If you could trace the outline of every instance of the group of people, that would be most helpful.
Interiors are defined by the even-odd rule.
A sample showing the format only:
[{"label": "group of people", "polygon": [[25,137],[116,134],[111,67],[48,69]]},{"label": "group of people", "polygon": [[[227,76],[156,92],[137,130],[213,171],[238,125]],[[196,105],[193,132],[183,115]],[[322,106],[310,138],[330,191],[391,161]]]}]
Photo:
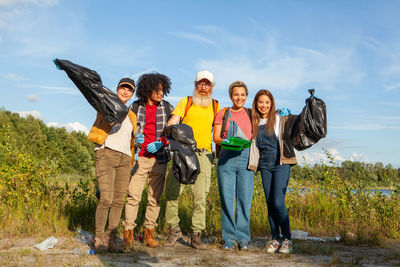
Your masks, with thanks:
[{"label": "group of people", "polygon": [[[255,171],[260,170],[268,211],[268,216],[271,232],[271,239],[265,248],[268,253],[290,253],[292,249],[289,218],[284,202],[290,173],[290,165],[296,164],[295,154],[285,133],[285,123],[295,117],[275,109],[274,98],[269,90],[259,90],[253,100],[252,109],[244,108],[249,93],[246,84],[240,81],[233,82],[229,87],[229,93],[232,103],[231,107],[222,109],[217,101],[212,98],[214,83],[214,75],[210,72],[205,70],[199,72],[195,78],[193,95],[182,98],[175,108],[163,98],[170,92],[171,81],[167,76],[157,73],[144,74],[138,79],[137,86],[131,78],[122,78],[117,87],[117,96],[125,104],[131,99],[135,91],[138,99],[130,105],[128,115],[123,122],[112,127],[106,124],[103,116],[99,112],[88,137],[95,144],[96,164],[96,171],[100,192],[100,196],[95,217],[96,228],[95,249],[101,251],[119,252],[123,250],[117,243],[119,221],[125,204],[125,211],[123,246],[127,248],[133,248],[135,223],[144,187],[147,181],[147,205],[145,215],[144,242],[150,247],[159,246],[159,241],[153,236],[160,210],[160,198],[164,191],[166,199],[165,219],[169,227],[163,246],[173,247],[182,235],[179,225],[178,207],[179,197],[184,187],[174,176],[172,171],[166,176],[169,153],[168,149],[169,141],[165,136],[165,128],[171,125],[182,123],[191,127],[197,146],[196,154],[200,168],[200,173],[192,186],[193,198],[192,232],[190,236],[191,246],[196,249],[205,249],[206,245],[202,242],[202,232],[206,227],[206,201],[210,186],[213,157],[212,148],[212,139],[220,149],[221,143],[229,143],[230,137],[236,137],[251,141],[251,145],[240,150],[219,149],[217,167],[218,185],[221,203],[222,235],[224,242],[223,249],[231,250],[238,246],[239,251],[249,249],[250,233],[250,212],[253,190]],[[109,234],[104,234],[107,220]]]}]

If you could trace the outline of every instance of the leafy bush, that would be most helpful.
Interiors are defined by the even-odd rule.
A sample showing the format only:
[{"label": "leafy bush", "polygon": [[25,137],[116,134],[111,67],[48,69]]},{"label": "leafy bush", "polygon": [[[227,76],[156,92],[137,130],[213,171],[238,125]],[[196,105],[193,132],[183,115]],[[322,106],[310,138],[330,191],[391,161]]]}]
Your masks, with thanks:
[{"label": "leafy bush", "polygon": [[17,148],[10,140],[10,125],[3,125],[0,129],[0,224],[5,232],[16,234],[30,233],[35,232],[38,224],[49,225],[54,218],[47,218],[49,221],[43,221],[45,217],[50,215],[46,213],[52,204],[53,206],[52,197],[53,188],[48,181],[57,174],[56,163],[48,160],[37,161],[30,153]]}]

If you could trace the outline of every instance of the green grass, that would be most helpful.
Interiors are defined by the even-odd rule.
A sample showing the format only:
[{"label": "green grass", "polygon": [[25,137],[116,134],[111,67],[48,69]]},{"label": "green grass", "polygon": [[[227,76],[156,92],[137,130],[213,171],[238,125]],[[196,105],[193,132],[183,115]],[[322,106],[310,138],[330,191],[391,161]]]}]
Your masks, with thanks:
[{"label": "green grass", "polygon": [[[6,141],[0,143],[0,213],[0,237],[9,236],[31,236],[70,235],[78,226],[94,233],[94,220],[97,203],[95,195],[97,182],[95,177],[81,177],[77,175],[60,175],[53,162],[47,160],[37,161],[28,153],[23,153],[16,148],[8,145],[7,130],[0,137]],[[307,231],[315,235],[330,236],[341,235],[346,243],[353,244],[365,244],[382,245],[385,238],[400,239],[400,190],[395,190],[391,196],[387,197],[378,192],[373,194],[367,193],[362,184],[353,184],[341,177],[336,168],[323,167],[318,178],[304,177],[303,181],[291,181],[292,190],[286,195],[286,202],[291,222],[291,228]],[[259,172],[255,176],[250,225],[252,236],[269,234],[266,203]],[[221,219],[220,204],[215,166],[213,166],[210,190],[207,201],[206,234],[219,237],[221,233]],[[181,229],[186,233],[190,232],[193,204],[190,186],[186,186],[179,200],[180,205],[179,212]],[[144,190],[138,214],[136,231],[141,235],[143,228],[147,192]],[[157,232],[164,233],[167,227],[164,216],[165,212],[165,197],[162,196]],[[301,191],[305,188],[309,189],[309,194]],[[354,188],[358,188],[355,194],[350,191]]]}]

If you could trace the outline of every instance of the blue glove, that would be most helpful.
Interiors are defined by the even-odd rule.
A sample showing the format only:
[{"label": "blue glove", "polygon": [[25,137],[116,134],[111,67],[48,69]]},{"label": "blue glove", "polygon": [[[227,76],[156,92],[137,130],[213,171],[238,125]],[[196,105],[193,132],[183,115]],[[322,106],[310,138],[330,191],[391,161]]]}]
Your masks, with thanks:
[{"label": "blue glove", "polygon": [[144,135],[142,134],[135,133],[136,141],[136,143],[141,144],[144,142]]},{"label": "blue glove", "polygon": [[222,139],[222,142],[227,143],[229,143],[229,140],[228,139],[224,139],[223,141]]},{"label": "blue glove", "polygon": [[157,152],[163,145],[164,144],[160,141],[155,141],[147,145],[147,148],[146,148],[148,152],[153,153]]},{"label": "blue glove", "polygon": [[290,110],[286,108],[282,108],[280,111],[280,116],[283,117],[287,116],[287,115],[291,114],[291,111]]}]

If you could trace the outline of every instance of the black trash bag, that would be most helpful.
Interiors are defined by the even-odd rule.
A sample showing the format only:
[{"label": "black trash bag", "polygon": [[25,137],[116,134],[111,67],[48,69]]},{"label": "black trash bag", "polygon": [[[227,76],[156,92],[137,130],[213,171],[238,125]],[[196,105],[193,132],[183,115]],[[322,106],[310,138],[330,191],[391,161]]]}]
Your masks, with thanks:
[{"label": "black trash bag", "polygon": [[73,63],[67,60],[54,59],[54,62],[58,68],[65,71],[70,79],[71,79],[89,103],[93,107],[104,116],[106,122],[110,127],[123,122],[128,113],[128,107],[118,98],[117,94],[113,92],[104,86],[100,77],[96,71],[87,68]]},{"label": "black trash bag", "polygon": [[200,165],[196,154],[197,146],[196,142],[194,139],[193,131],[191,127],[185,124],[178,124],[174,125],[171,125],[165,128],[165,135],[169,140],[170,144],[169,146],[169,150],[173,151],[172,161],[174,166],[172,166],[174,175],[178,182],[182,184],[194,184],[200,171]]},{"label": "black trash bag", "polygon": [[308,92],[312,95],[306,99],[305,104],[306,104],[302,111],[300,115],[298,115],[292,127],[291,136],[292,143],[295,149],[300,151],[308,148],[319,141],[322,138],[326,137],[327,133],[327,123],[326,106],[324,101],[314,96],[315,89],[309,89]]}]

